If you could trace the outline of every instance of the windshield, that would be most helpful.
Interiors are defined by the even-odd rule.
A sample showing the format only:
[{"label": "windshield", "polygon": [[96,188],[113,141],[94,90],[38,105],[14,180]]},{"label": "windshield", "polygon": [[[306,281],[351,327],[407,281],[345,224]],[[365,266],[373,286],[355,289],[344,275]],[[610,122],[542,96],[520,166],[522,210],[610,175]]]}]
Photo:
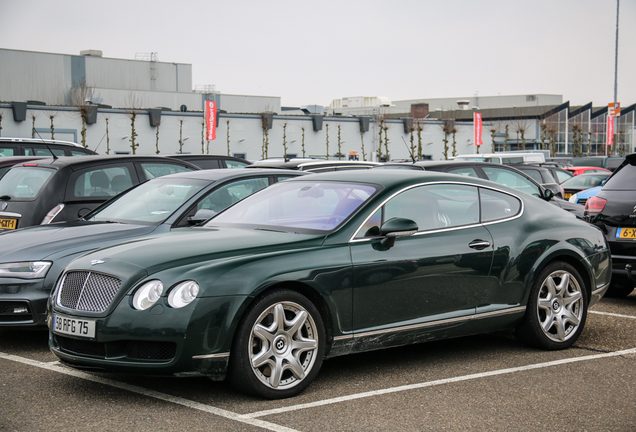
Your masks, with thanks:
[{"label": "windshield", "polygon": [[572,187],[584,187],[586,188],[599,186],[609,175],[611,173],[600,173],[596,174],[586,174],[575,176],[563,182],[561,186],[565,188]]},{"label": "windshield", "polygon": [[0,196],[7,196],[14,200],[31,200],[36,197],[44,185],[54,172],[54,170],[44,168],[28,167],[16,167],[7,171],[0,181]]},{"label": "windshield", "polygon": [[149,181],[129,191],[110,203],[87,216],[87,219],[95,221],[108,221],[154,223],[161,223],[190,198],[210,183],[209,181],[177,178],[171,179],[160,177]]},{"label": "windshield", "polygon": [[376,186],[337,182],[325,182],[297,181],[279,183],[249,197],[223,212],[208,222],[205,226],[216,226],[220,224],[241,224],[276,227],[298,232],[298,229],[313,231],[328,231],[335,228],[352,214],[376,192]]}]

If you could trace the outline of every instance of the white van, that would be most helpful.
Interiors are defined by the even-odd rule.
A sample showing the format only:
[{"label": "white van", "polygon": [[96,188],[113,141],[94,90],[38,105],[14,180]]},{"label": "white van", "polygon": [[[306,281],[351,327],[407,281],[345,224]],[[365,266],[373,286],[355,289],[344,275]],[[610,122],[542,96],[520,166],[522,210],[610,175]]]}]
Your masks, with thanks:
[{"label": "white van", "polygon": [[458,155],[453,160],[464,161],[474,161],[489,162],[503,164],[530,163],[541,163],[545,162],[545,155],[542,151],[528,152],[520,152],[515,151],[511,152],[488,153],[482,154]]}]

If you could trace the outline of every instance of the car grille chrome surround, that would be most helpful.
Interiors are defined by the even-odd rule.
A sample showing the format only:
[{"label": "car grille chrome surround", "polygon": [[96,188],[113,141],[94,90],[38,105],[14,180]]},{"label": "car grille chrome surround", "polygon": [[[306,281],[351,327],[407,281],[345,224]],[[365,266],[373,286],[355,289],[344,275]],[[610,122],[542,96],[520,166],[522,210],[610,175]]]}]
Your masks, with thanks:
[{"label": "car grille chrome surround", "polygon": [[74,310],[90,312],[103,312],[108,308],[118,291],[121,285],[121,280],[117,278],[99,273],[87,271],[72,271],[65,274],[60,284],[56,302],[58,306]]}]

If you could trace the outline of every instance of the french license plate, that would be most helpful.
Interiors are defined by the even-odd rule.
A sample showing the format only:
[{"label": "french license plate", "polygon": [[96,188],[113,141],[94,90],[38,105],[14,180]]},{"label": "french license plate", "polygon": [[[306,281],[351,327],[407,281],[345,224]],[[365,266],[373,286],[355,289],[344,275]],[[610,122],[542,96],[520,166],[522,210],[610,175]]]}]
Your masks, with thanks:
[{"label": "french license plate", "polygon": [[17,219],[0,218],[0,229],[12,229],[10,230],[16,229],[17,225]]},{"label": "french license plate", "polygon": [[574,194],[570,193],[565,193],[564,195],[564,199],[568,199]]},{"label": "french license plate", "polygon": [[616,238],[627,239],[636,239],[636,228],[617,228],[616,234],[615,236]]},{"label": "french license plate", "polygon": [[93,320],[79,319],[57,314],[54,314],[54,324],[53,333],[64,334],[85,337],[94,338],[95,334],[96,322]]}]

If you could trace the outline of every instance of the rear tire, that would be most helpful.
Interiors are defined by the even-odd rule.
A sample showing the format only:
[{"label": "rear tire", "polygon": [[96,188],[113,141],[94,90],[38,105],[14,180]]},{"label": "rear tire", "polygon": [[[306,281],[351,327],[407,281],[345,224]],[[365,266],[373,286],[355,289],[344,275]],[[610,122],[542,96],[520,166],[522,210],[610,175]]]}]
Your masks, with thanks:
[{"label": "rear tire", "polygon": [[239,391],[269,399],[280,399],[295,396],[304,390],[317,375],[323,360],[325,349],[325,332],[321,315],[311,301],[301,294],[291,290],[282,290],[273,291],[256,300],[243,317],[237,329],[230,358],[228,380]]},{"label": "rear tire", "polygon": [[531,290],[525,315],[522,322],[516,330],[517,337],[525,343],[532,346],[550,350],[558,350],[570,347],[579,337],[584,327],[587,314],[588,301],[584,281],[576,269],[566,262],[557,261],[550,264],[539,272]]}]

